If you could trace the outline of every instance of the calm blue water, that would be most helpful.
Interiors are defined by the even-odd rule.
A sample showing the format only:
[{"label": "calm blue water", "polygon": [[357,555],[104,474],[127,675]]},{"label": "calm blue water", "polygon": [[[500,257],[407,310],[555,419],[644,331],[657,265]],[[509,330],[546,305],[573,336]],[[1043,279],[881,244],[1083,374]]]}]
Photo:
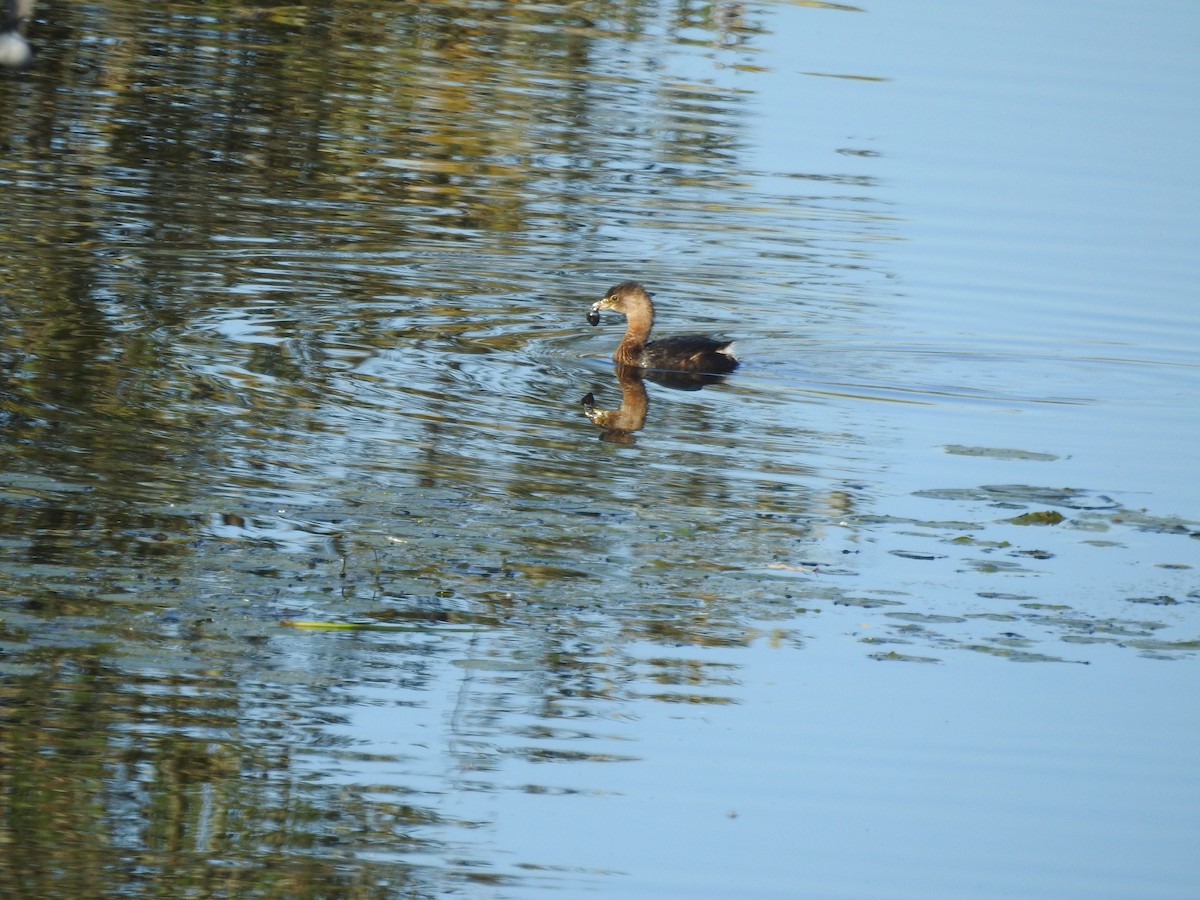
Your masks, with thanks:
[{"label": "calm blue water", "polygon": [[[756,225],[753,241],[721,230],[676,232],[668,214],[613,233],[606,257],[652,268],[656,282],[693,284],[715,269],[738,296],[737,313],[718,303],[748,358],[733,393],[770,407],[772,391],[797,392],[777,416],[757,408],[752,419],[791,432],[768,440],[779,460],[798,453],[825,479],[873,479],[873,513],[894,518],[840,540],[836,530],[808,554],[831,566],[852,546],[849,594],[900,599],[916,613],[835,605],[748,629],[745,646],[723,650],[627,643],[593,652],[620,655],[622,668],[696,667],[704,702],[638,703],[644,687],[557,733],[559,747],[588,755],[548,766],[518,736],[539,714],[510,707],[510,727],[483,740],[496,761],[480,796],[469,770],[444,809],[488,822],[480,836],[491,863],[546,887],[644,897],[1190,896],[1200,870],[1194,858],[1200,780],[1189,703],[1200,684],[1194,648],[1170,661],[1135,652],[1142,620],[1129,597],[1164,594],[1187,600],[1166,618],[1178,639],[1196,640],[1199,548],[1190,524],[1177,536],[1134,528],[1094,533],[1044,539],[1059,561],[1036,572],[1000,558],[991,576],[982,557],[921,564],[892,550],[947,553],[942,523],[964,518],[970,499],[913,499],[923,489],[978,491],[984,484],[1040,485],[1118,494],[1123,505],[1193,522],[1200,507],[1194,448],[1200,444],[1196,229],[1199,174],[1191,161],[1200,123],[1189,111],[1200,80],[1196,17],[1189,8],[1069,7],[878,3],[862,12],[774,4],[764,8],[765,33],[747,65],[715,48],[660,59],[664,80],[715,84],[745,99],[742,188],[728,188],[727,203]],[[490,709],[513,698],[487,673],[446,671],[462,707]],[[349,733],[381,752],[406,745],[385,707],[355,716]],[[896,665],[864,659],[854,642],[875,640],[942,665]],[[426,724],[451,749],[464,714]],[[984,537],[1021,547],[1028,531],[996,525]],[[857,436],[826,455],[814,443],[843,431]],[[472,659],[509,658],[503,647],[483,646]],[[687,679],[663,691],[685,698]]]},{"label": "calm blue water", "polygon": [[[42,4],[35,70],[0,82],[6,114],[0,177],[11,201],[0,241],[12,277],[3,288],[1,548],[8,571],[0,608],[2,893],[215,896],[1012,897],[1191,897],[1200,878],[1200,759],[1192,709],[1200,679],[1200,479],[1198,258],[1200,11],[1188,5],[884,2],[862,7],[793,3],[591,7],[578,22],[556,9],[378,4],[234,11]],[[652,286],[663,332],[697,328],[734,335],[746,362],[728,383],[689,393],[649,384],[646,425],[620,442],[600,441],[578,398],[615,408],[622,393],[607,361],[621,325],[588,328],[583,312],[608,285],[633,276]]]}]

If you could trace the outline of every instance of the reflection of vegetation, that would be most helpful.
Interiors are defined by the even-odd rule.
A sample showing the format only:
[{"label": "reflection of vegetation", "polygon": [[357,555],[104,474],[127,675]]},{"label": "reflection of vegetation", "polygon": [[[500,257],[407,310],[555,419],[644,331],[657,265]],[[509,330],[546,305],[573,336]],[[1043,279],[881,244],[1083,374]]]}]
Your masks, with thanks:
[{"label": "reflection of vegetation", "polygon": [[[697,87],[669,88],[661,106],[667,122],[626,120],[613,129],[604,91],[631,82],[620,64],[596,66],[596,44],[607,42],[628,59],[628,38],[643,31],[656,10],[636,4],[497,5],[425,4],[327,4],[287,16],[230,4],[174,4],[156,13],[142,4],[111,2],[104,11],[69,7],[49,12],[55,50],[26,94],[9,91],[18,114],[6,121],[7,138],[47,163],[65,146],[71,148],[70,169],[61,175],[53,221],[30,206],[15,224],[24,236],[136,245],[129,238],[151,235],[154,243],[208,242],[217,237],[374,242],[389,248],[409,235],[435,236],[441,242],[464,241],[477,229],[517,235],[532,222],[558,232],[571,226],[558,209],[544,217],[543,204],[576,203],[581,184],[607,178],[606,169],[624,158],[641,128],[660,145],[653,156],[700,162],[711,179],[714,157],[729,154],[724,103],[714,117],[714,95]],[[679,9],[679,28],[713,27],[711,6]],[[658,177],[667,184],[689,173],[664,171]]]},{"label": "reflection of vegetation", "polygon": [[[345,3],[301,5],[110,2],[43,5],[37,31],[42,57],[28,75],[0,80],[3,287],[0,291],[0,422],[6,466],[0,492],[0,547],[7,555],[0,624],[8,674],[0,733],[0,893],[25,896],[154,893],[271,897],[428,895],[504,878],[451,856],[426,869],[411,860],[445,852],[465,825],[435,812],[404,785],[339,784],[319,769],[353,753],[334,736],[343,699],[322,688],[316,672],[275,683],[277,620],[374,622],[388,631],[287,632],[310,641],[419,639],[432,634],[516,635],[528,684],[488,709],[478,733],[493,734],[496,716],[535,697],[547,723],[588,701],[619,702],[632,696],[619,666],[575,635],[540,635],[541,596],[557,604],[566,583],[590,591],[597,573],[579,558],[603,546],[598,535],[550,521],[514,529],[512,512],[574,495],[579,475],[547,451],[544,370],[531,374],[523,416],[501,417],[478,399],[506,395],[498,386],[540,321],[538,275],[572,265],[582,236],[667,210],[668,228],[714,213],[704,194],[735,185],[742,94],[661,76],[662,33],[747,54],[756,24],[733,5],[584,2],[561,5]],[[504,752],[529,760],[620,759],[620,755],[538,742]],[[722,624],[698,617],[672,634],[718,646]],[[424,689],[428,659],[421,647],[406,654],[405,683]],[[418,361],[400,378],[378,363],[398,346]],[[464,768],[493,764],[490,745],[460,753]],[[368,445],[345,490],[337,468]],[[647,636],[655,627],[635,614],[628,632]],[[703,679],[688,685],[689,703],[705,697]],[[721,486],[687,486],[692,495],[722,494]],[[412,544],[386,544],[399,530]],[[496,458],[498,436],[513,449]]]},{"label": "reflection of vegetation", "polygon": [[[641,102],[646,86],[629,64],[658,10],[638,4],[498,5],[481,10],[463,4],[330,4],[318,7],[187,3],[159,7],[115,1],[101,5],[46,5],[43,39],[52,48],[27,79],[2,82],[0,179],[9,184],[0,240],[6,261],[5,331],[0,340],[0,384],[6,384],[6,412],[30,425],[29,446],[45,450],[47,426],[69,434],[65,453],[85,452],[94,471],[125,487],[213,452],[241,408],[269,398],[246,390],[269,384],[271,401],[294,413],[321,390],[324,321],[313,301],[339,294],[357,280],[360,295],[396,294],[399,279],[363,264],[331,281],[321,272],[330,249],[349,245],[404,261],[488,236],[495,252],[572,243],[580,222],[595,218],[596,194],[616,185],[628,204],[641,201],[625,187],[633,178],[651,178],[656,194],[673,185],[724,183],[734,143],[730,121],[740,100],[701,85],[665,85],[655,106]],[[241,368],[213,366],[214,343],[179,337],[214,308],[260,307],[267,298],[286,314],[230,324],[265,330]],[[408,324],[412,341],[447,340],[471,327],[457,301],[424,310],[424,328]],[[694,34],[725,27],[750,35],[750,23],[718,21],[719,7],[686,4],[673,9],[669,27]],[[464,353],[514,344],[511,334],[488,334],[455,344]],[[361,343],[378,340],[368,319],[357,335]],[[336,309],[344,320],[370,313],[359,306]],[[441,272],[442,285],[480,276]]]},{"label": "reflection of vegetation", "polygon": [[[424,889],[421,868],[404,862],[405,856],[437,849],[438,843],[422,836],[445,824],[436,813],[403,797],[338,786],[299,770],[290,754],[304,750],[304,737],[295,731],[282,741],[290,717],[286,709],[245,708],[236,683],[216,675],[135,677],[85,650],[44,657],[35,675],[6,679],[3,726],[0,730],[0,842],[6,848],[0,868],[0,895],[29,897],[113,895],[146,884],[172,895],[290,897],[335,896],[349,889],[361,897],[363,884],[391,885],[381,896]],[[351,834],[357,847],[371,847],[392,862],[362,860],[350,871],[337,847]]]}]

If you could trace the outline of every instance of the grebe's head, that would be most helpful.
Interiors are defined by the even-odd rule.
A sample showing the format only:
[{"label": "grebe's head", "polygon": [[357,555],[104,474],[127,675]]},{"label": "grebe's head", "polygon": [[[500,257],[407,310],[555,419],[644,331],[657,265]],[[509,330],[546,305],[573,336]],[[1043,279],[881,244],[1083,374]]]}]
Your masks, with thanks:
[{"label": "grebe's head", "polygon": [[643,285],[634,281],[627,281],[616,285],[608,290],[603,298],[595,302],[589,310],[587,318],[589,323],[593,325],[599,324],[600,320],[599,311],[604,310],[612,310],[627,314],[630,308],[636,306],[651,306],[651,294],[646,291]]}]

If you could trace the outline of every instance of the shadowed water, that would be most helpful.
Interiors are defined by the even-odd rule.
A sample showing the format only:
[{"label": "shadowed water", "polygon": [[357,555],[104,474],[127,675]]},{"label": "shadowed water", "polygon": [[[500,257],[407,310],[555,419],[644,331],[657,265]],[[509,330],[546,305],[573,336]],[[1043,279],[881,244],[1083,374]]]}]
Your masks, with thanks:
[{"label": "shadowed water", "polygon": [[[1195,15],[1102,4],[1082,19],[1020,3],[1010,14],[939,4],[328,4],[322,7],[186,4],[40,3],[25,32],[39,53],[30,71],[0,77],[0,320],[0,895],[321,897],[604,895],[631,897],[1190,895],[1198,774],[1186,701],[1198,686],[1200,522],[1194,167]],[[608,286],[634,277],[655,292],[657,334],[703,331],[735,338],[742,367],[702,387],[613,369],[620,317],[589,328],[584,314]]]}]

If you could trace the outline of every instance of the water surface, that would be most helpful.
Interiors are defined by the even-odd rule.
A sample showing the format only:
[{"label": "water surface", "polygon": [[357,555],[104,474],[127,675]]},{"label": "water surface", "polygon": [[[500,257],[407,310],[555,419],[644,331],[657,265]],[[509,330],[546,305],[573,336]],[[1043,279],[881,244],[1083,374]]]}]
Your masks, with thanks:
[{"label": "water surface", "polygon": [[[0,339],[0,692],[0,893],[16,895],[377,896],[604,894],[621,897],[1190,896],[1197,877],[1197,767],[1189,703],[1198,685],[1200,518],[1196,277],[1196,16],[1181,7],[965,10],[953,4],[331,4],[320,8],[175,4],[161,10],[114,2],[37,5],[35,67],[0,79],[3,284]],[[733,377],[697,391],[619,381],[608,360],[621,323],[589,328],[583,314],[607,286],[630,277],[652,287],[661,331],[703,330],[735,337],[745,363]],[[585,393],[600,407],[638,406],[637,430],[601,431],[583,413]]]}]

